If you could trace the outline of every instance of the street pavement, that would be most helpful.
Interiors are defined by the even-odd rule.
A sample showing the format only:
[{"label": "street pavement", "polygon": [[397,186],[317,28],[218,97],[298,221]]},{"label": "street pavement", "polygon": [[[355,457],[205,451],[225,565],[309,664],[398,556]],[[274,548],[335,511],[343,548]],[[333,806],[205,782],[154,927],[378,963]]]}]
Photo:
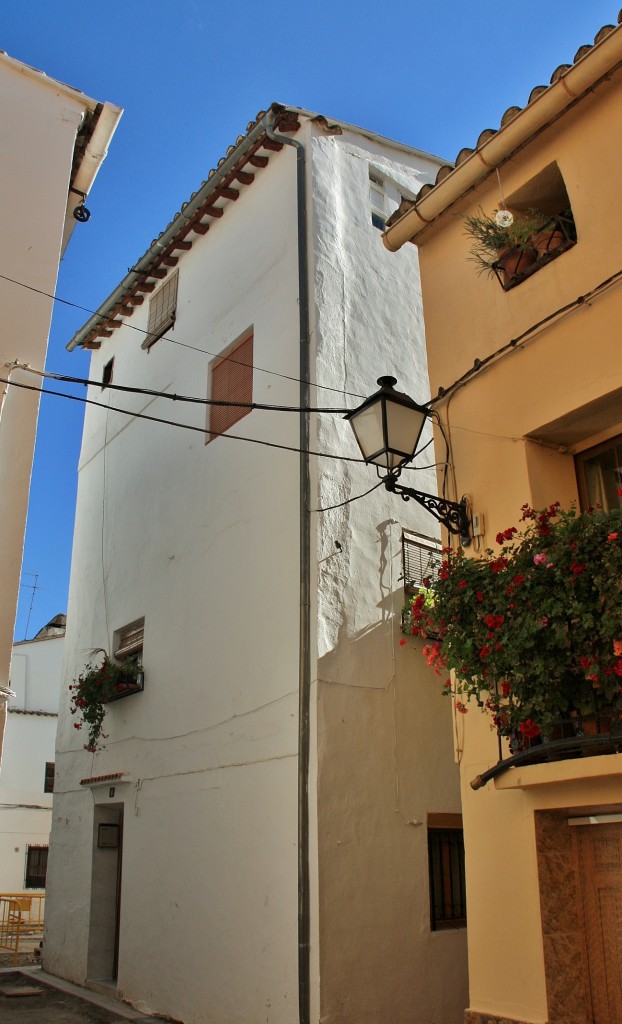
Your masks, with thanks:
[{"label": "street pavement", "polygon": [[40,967],[0,968],[0,1024],[125,1024],[129,1022],[154,1022],[161,1019],[147,1016],[106,996],[95,993],[46,974]]}]

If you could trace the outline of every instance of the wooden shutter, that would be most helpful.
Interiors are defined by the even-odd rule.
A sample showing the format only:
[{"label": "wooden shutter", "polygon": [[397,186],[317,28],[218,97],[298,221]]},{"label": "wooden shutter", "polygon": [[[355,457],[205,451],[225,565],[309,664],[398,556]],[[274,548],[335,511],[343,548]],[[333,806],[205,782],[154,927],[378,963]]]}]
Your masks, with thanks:
[{"label": "wooden shutter", "polygon": [[149,304],[148,334],[141,348],[148,348],[165,333],[167,329],[174,324],[176,311],[178,284],[178,272],[175,272],[152,297]]},{"label": "wooden shutter", "polygon": [[622,824],[580,826],[574,830],[577,839],[585,925],[585,931],[594,1024],[619,1024],[622,1019]]},{"label": "wooden shutter", "polygon": [[223,433],[239,420],[249,413],[252,400],[253,368],[253,334],[250,333],[224,357],[213,364],[211,374],[211,399],[215,402],[220,401],[246,403],[247,407],[242,406],[214,405],[210,407],[209,425],[212,432],[209,441]]},{"label": "wooden shutter", "polygon": [[118,634],[118,645],[114,652],[115,658],[121,659],[142,652],[144,637],[144,619],[120,630]]}]

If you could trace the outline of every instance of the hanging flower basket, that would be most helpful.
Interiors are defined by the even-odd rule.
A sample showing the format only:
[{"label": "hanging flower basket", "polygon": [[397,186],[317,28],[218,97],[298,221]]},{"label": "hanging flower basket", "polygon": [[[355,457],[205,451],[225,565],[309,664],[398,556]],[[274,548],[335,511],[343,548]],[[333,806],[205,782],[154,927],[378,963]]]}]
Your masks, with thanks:
[{"label": "hanging flower basket", "polygon": [[93,658],[100,653],[103,657],[101,664],[95,665],[91,662],[87,664],[83,672],[69,687],[71,694],[71,714],[77,716],[79,720],[74,723],[74,729],[81,730],[85,725],[88,729],[88,736],[84,748],[92,752],[98,749],[100,738],[106,738],[102,731],[106,709],[105,705],[133,693],[141,692],[144,688],[144,673],[138,657],[131,657],[119,662],[113,661],[102,648],[93,652]]},{"label": "hanging flower basket", "polygon": [[[436,578],[426,581],[428,587],[411,599],[405,610],[403,632],[435,639],[422,648],[429,664],[445,677],[444,692],[453,698],[458,712],[466,713],[469,700],[488,713],[500,734],[509,737],[514,750],[552,736],[560,722],[584,736],[587,721],[596,720],[596,731],[618,731],[622,714],[622,510],[563,511],[557,503],[540,512],[523,505],[520,530],[513,526],[496,535],[499,549],[476,559],[448,550]],[[453,669],[455,682],[445,676]]]}]

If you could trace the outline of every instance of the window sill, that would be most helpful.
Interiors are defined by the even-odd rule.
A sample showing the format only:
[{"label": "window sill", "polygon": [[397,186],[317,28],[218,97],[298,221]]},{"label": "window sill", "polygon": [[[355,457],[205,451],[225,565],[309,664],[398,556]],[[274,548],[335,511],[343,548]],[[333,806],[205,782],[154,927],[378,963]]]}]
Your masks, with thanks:
[{"label": "window sill", "polygon": [[622,753],[597,755],[583,758],[576,758],[511,768],[505,773],[493,779],[496,790],[507,790],[522,789],[539,786],[579,782],[586,780],[616,777],[622,776]]}]

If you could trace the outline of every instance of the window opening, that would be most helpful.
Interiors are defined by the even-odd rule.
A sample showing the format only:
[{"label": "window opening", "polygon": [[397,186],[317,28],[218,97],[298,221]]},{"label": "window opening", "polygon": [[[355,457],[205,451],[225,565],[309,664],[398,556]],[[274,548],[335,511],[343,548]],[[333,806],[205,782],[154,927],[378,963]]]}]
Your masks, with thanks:
[{"label": "window opening", "polygon": [[55,767],[55,762],[46,762],[45,766],[44,785],[44,793],[53,793],[54,789]]},{"label": "window opening", "polygon": [[102,376],[102,391],[108,385],[112,382],[113,378],[114,356],[109,362],[104,365]]},{"label": "window opening", "polygon": [[[558,165],[551,163],[524,185],[507,197],[507,207],[514,214],[522,214],[543,221],[542,227],[520,249],[521,256],[515,270],[505,266],[492,265],[498,279],[506,291],[514,287],[576,244],[577,233],[568,193]],[[520,250],[514,249],[503,257],[504,263],[509,255]]]},{"label": "window opening", "polygon": [[[460,815],[438,815],[428,815],[428,848],[430,891],[430,916],[431,930],[466,927],[466,896],[464,842]],[[441,827],[439,822],[446,818],[451,824]]]},{"label": "window opening", "polygon": [[210,436],[206,440],[211,441],[227,430],[251,411],[253,380],[253,333],[251,330],[224,355],[211,364],[210,381],[210,399],[214,402],[225,402],[246,403],[248,407],[241,405],[211,405],[208,409],[208,415]]},{"label": "window opening", "polygon": [[369,172],[369,190],[371,210],[371,219],[373,226],[380,230],[384,230],[386,226],[387,206],[386,200],[387,200],[384,180],[376,174]]},{"label": "window opening", "polygon": [[622,507],[622,497],[617,493],[622,483],[622,435],[615,438],[575,456],[575,461],[582,509],[599,506],[607,512]]},{"label": "window opening", "polygon": [[176,271],[152,296],[149,303],[149,313],[147,331],[147,335],[141,347],[147,350],[174,325],[176,317],[176,311],[178,288],[178,272]]},{"label": "window opening", "polygon": [[115,632],[114,637],[114,657],[120,661],[129,657],[133,657],[142,660],[143,645],[144,639],[144,617],[130,624]]},{"label": "window opening", "polygon": [[26,863],[25,888],[45,888],[46,880],[48,853],[48,846],[27,846],[26,857]]},{"label": "window opening", "polygon": [[416,594],[425,586],[424,580],[433,579],[441,565],[442,558],[440,541],[403,529],[402,536],[402,571],[405,594],[410,595]]}]

